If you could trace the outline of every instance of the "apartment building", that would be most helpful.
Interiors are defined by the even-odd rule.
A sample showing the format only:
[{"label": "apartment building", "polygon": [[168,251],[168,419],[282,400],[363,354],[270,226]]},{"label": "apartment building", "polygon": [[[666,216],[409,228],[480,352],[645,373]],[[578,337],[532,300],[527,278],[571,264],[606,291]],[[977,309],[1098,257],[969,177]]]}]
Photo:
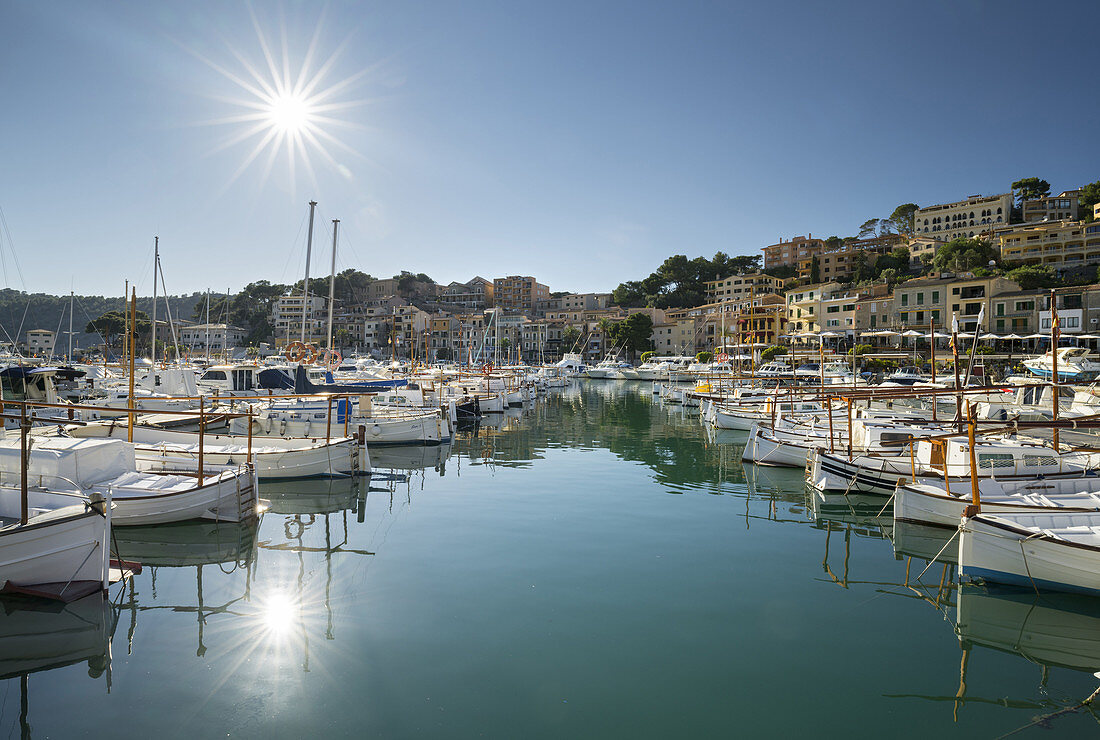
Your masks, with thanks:
[{"label": "apartment building", "polygon": [[[852,276],[861,263],[867,268],[872,267],[880,255],[889,253],[895,248],[905,246],[907,242],[905,237],[895,234],[885,234],[880,236],[858,239],[843,240],[838,243],[825,245],[818,258],[819,264],[820,278],[824,280],[844,279]],[[810,273],[810,266],[807,264],[805,271],[807,278]],[[802,271],[800,266],[800,276]]]},{"label": "apartment building", "polygon": [[535,311],[540,301],[549,300],[549,288],[529,276],[509,276],[502,278],[496,278],[493,282],[493,296],[495,306],[511,312]]},{"label": "apartment building", "polygon": [[480,311],[494,306],[494,283],[480,276],[476,276],[465,283],[453,282],[441,288],[436,300],[440,303],[450,307],[475,311]]},{"label": "apartment building", "polygon": [[181,327],[178,335],[180,343],[189,350],[219,351],[242,346],[247,332],[243,328],[223,323],[212,323],[210,324],[192,324]]},{"label": "apartment building", "polygon": [[605,310],[609,308],[611,299],[611,293],[583,293],[581,294],[567,294],[561,297],[561,302],[560,309],[566,311],[582,311]]},{"label": "apartment building", "polygon": [[999,250],[1002,262],[1009,264],[1043,264],[1055,269],[1065,269],[1087,264],[1100,264],[1100,223],[1081,223],[1069,220],[1019,224],[997,234],[993,245]]},{"label": "apartment building", "polygon": [[695,341],[695,321],[691,318],[681,318],[677,319],[666,319],[659,323],[654,323],[653,330],[650,338],[656,355],[685,355],[694,356],[697,352]]},{"label": "apartment building", "polygon": [[305,341],[315,343],[323,341],[326,337],[327,319],[326,299],[316,295],[304,296],[300,294],[278,297],[272,307],[272,322],[274,329],[274,340],[277,347],[285,347],[289,342],[301,340],[303,321],[305,325]]},{"label": "apartment building", "polygon": [[28,354],[36,356],[48,356],[54,353],[56,338],[55,332],[43,329],[29,330],[26,334],[26,346]]},{"label": "apartment building", "polygon": [[793,278],[788,279],[778,278],[759,272],[749,274],[740,274],[704,283],[706,300],[711,303],[730,298],[739,298],[754,294],[773,293],[780,293],[786,284],[793,282]]},{"label": "apartment building", "polygon": [[[819,322],[820,315],[818,309],[818,304],[823,295],[831,293],[840,287],[838,282],[830,282],[801,286],[787,290],[784,294],[786,309],[787,327],[792,336],[805,332],[820,332],[822,328]],[[794,341],[802,341],[793,336]]]},{"label": "apartment building", "polygon": [[974,195],[965,200],[920,208],[914,213],[914,234],[922,236],[935,236],[947,242],[958,237],[974,237],[1002,225],[1008,224],[1013,204],[1013,197],[1011,192],[999,195],[986,196]]},{"label": "apartment building", "polygon": [[1014,334],[1025,336],[1038,331],[1038,312],[1043,303],[1044,296],[1048,295],[1050,291],[1036,290],[1007,291],[996,296],[992,302],[992,317],[986,322],[988,330],[1000,334]]},{"label": "apartment building", "polygon": [[807,236],[797,236],[788,241],[781,239],[778,244],[763,247],[765,272],[770,268],[786,266],[798,267],[800,263],[804,261],[808,262],[814,254],[818,254],[824,247],[823,239],[815,238],[811,234]]},{"label": "apartment building", "polygon": [[981,328],[988,329],[993,311],[992,298],[1006,293],[1017,292],[1021,289],[1015,282],[1001,277],[975,277],[969,273],[943,273],[935,277],[913,279],[897,286],[894,292],[894,311],[898,317],[898,326],[925,328],[930,320],[939,326],[950,326],[951,317],[957,315],[961,331],[972,331],[978,327],[976,320],[984,307],[985,320]]},{"label": "apartment building", "polygon": [[1079,216],[1079,201],[1080,190],[1063,191],[1059,195],[1023,201],[1022,206],[1022,217],[1025,222],[1033,222],[1063,220],[1077,220]]}]

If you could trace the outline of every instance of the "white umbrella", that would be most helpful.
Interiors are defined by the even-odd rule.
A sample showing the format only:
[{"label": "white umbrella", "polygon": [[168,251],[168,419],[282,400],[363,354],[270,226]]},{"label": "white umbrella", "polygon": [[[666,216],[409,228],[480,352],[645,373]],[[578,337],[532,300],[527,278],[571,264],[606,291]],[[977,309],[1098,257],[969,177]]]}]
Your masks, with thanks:
[{"label": "white umbrella", "polygon": [[842,336],[840,334],[833,332],[829,331],[825,331],[818,335],[822,338]]},{"label": "white umbrella", "polygon": [[961,333],[957,336],[960,338],[966,339],[970,339],[974,338],[975,335],[972,333]]},{"label": "white umbrella", "polygon": [[1003,339],[1010,340],[1017,340],[1022,339],[1024,338],[1014,333],[1013,333],[1003,337]]},{"label": "white umbrella", "polygon": [[1100,335],[1087,334],[1077,335],[1077,339],[1100,339]]},{"label": "white umbrella", "polygon": [[[935,332],[934,335],[922,334],[918,335],[927,338],[931,338],[932,335],[935,338],[951,338],[951,335],[938,332]],[[963,334],[959,336],[964,336]]]},{"label": "white umbrella", "polygon": [[909,330],[902,333],[901,336],[906,337],[922,337],[926,336],[922,332],[914,330]]},{"label": "white umbrella", "polygon": [[1036,333],[1032,334],[1020,338],[1025,339],[1043,339],[1048,338],[1049,335]]},{"label": "white umbrella", "polygon": [[[984,340],[999,339],[1003,339],[1000,336],[992,333],[987,333],[980,336],[979,339]],[[1010,338],[1008,337],[1004,337],[1005,339]]]}]

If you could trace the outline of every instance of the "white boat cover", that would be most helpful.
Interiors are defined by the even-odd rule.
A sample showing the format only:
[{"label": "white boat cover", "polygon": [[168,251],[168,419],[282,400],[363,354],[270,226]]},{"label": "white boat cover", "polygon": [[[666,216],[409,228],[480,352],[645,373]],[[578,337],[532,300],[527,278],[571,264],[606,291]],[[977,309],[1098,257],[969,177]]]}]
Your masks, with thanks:
[{"label": "white boat cover", "polygon": [[[82,489],[90,487],[97,483],[116,478],[126,472],[136,470],[135,456],[133,446],[123,440],[105,439],[85,439],[47,438],[32,435],[29,476],[35,484],[54,485],[65,482],[75,483]],[[0,446],[0,484],[19,486],[21,453],[18,437],[13,440],[10,436]]]}]

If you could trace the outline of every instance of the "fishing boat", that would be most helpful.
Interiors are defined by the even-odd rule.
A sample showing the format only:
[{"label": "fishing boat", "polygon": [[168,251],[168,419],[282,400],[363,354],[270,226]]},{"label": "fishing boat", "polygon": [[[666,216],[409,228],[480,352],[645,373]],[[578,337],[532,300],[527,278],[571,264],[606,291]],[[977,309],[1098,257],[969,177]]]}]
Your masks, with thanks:
[{"label": "fishing boat", "polygon": [[960,577],[970,580],[1007,584],[1034,589],[1100,594],[1100,512],[1089,512],[1048,510],[990,514],[983,513],[963,519],[960,530],[959,559]]},{"label": "fishing boat", "polygon": [[[1080,473],[1067,477],[1047,477],[1038,471],[1035,475],[1005,479],[984,478],[978,481],[982,511],[991,514],[1030,512],[1042,512],[1056,509],[1061,512],[1100,512],[1100,478]],[[949,490],[941,480],[930,479],[915,483],[899,484],[894,495],[894,515],[897,520],[954,529],[958,527],[965,510],[972,503],[972,490],[970,481],[960,481]]]},{"label": "fishing boat", "polygon": [[[204,476],[175,472],[164,474],[139,469],[133,445],[119,439],[80,439],[35,434],[31,438],[27,475],[34,490],[31,497],[42,508],[56,508],[79,502],[91,504],[109,498],[113,503],[111,516],[114,526],[153,524],[195,519],[236,521],[257,516],[258,499],[253,469],[241,460],[237,465],[208,466]],[[0,486],[14,487],[20,482],[22,459],[19,442],[0,444]]]},{"label": "fishing boat", "polygon": [[[203,468],[240,466],[250,459],[257,478],[263,480],[355,475],[370,472],[370,457],[366,447],[353,437],[334,436],[328,439],[287,439],[276,437],[256,438],[250,449],[246,439],[239,436],[205,433],[202,437]],[[136,464],[141,470],[165,473],[194,473],[198,471],[200,438],[198,432],[176,431],[138,424],[134,426],[132,439]],[[129,433],[126,425],[102,423],[66,427],[65,434],[75,438],[101,438],[128,439]]]}]

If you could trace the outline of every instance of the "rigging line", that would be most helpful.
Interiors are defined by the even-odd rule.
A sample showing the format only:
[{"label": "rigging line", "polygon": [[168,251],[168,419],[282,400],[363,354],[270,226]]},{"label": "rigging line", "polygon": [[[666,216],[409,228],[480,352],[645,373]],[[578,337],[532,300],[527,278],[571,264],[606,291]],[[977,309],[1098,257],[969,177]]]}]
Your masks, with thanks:
[{"label": "rigging line", "polygon": [[19,325],[19,327],[16,333],[16,337],[22,334],[22,331],[26,316],[29,309],[30,303],[29,298],[25,308],[24,313]]},{"label": "rigging line", "polygon": [[[2,207],[0,207],[0,224],[7,235],[8,244],[11,251],[14,264],[24,291],[26,291],[26,284],[14,245],[14,241],[4,213]],[[5,278],[5,282],[7,282],[6,269],[6,264],[4,268]]]},{"label": "rigging line", "polygon": [[287,260],[285,264],[279,279],[280,284],[284,282],[292,259],[297,256],[298,252],[297,245],[299,245],[301,236],[307,220],[308,215],[303,215],[299,227],[298,231],[291,245],[291,249],[288,254]]}]

